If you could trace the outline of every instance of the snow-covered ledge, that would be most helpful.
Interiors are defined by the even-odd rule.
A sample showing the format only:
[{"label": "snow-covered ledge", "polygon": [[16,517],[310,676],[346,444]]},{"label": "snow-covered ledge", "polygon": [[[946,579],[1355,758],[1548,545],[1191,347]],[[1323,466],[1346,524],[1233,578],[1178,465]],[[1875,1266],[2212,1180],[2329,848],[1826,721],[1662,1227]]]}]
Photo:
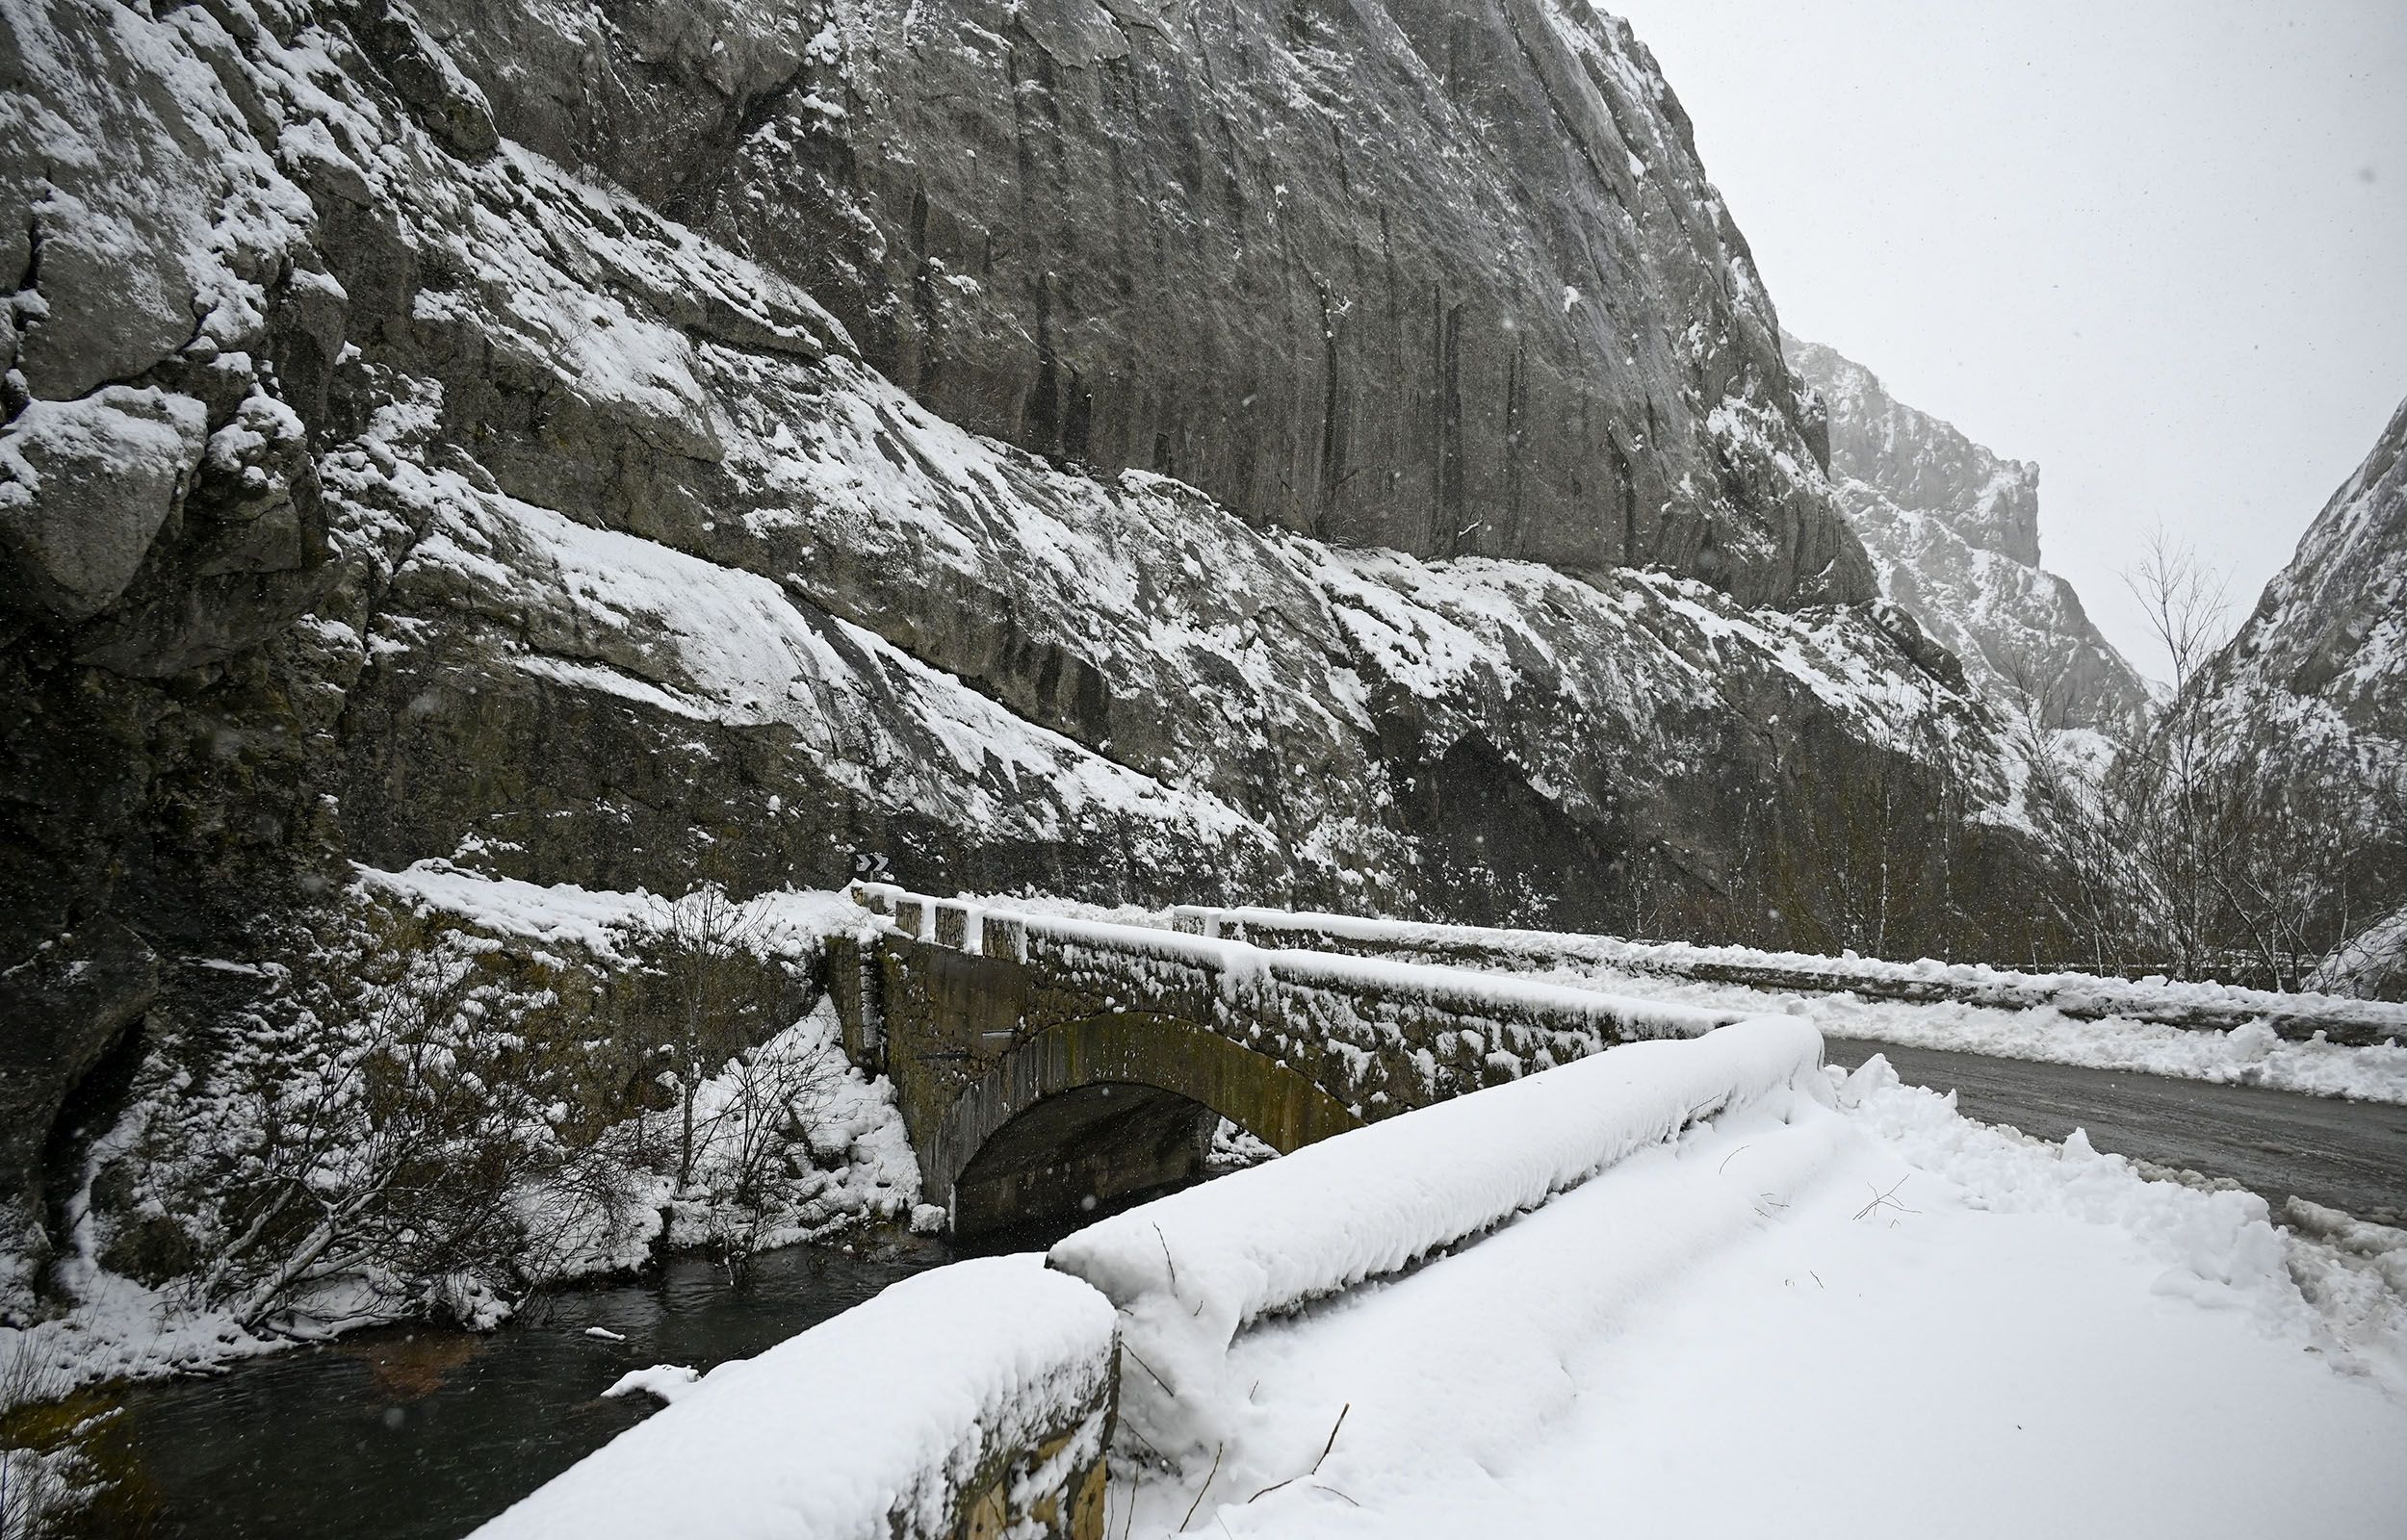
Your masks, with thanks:
[{"label": "snow-covered ledge", "polygon": [[1102,1456],[1111,1433],[1116,1322],[1111,1305],[1086,1284],[1020,1257],[966,1261],[921,1274],[751,1359],[728,1363],[687,1385],[672,1373],[649,1376],[642,1384],[673,1401],[475,1532],[478,1540],[650,1540],[685,1534],[721,1540],[947,1540],[959,1534],[1100,1537],[1105,1480]]}]

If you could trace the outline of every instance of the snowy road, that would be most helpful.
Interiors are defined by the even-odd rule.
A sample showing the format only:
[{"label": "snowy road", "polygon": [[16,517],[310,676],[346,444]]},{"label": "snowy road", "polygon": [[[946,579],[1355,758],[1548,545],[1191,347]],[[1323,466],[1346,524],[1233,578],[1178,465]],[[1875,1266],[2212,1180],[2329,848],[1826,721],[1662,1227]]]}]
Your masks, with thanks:
[{"label": "snowy road", "polygon": [[2057,1142],[2081,1126],[2098,1149],[2239,1181],[2277,1205],[2291,1194],[2377,1222],[2407,1226],[2407,1107],[2322,1098],[2285,1091],[1836,1038],[1825,1039],[1828,1062],[1853,1068],[1875,1053],[1884,1053],[1903,1080],[1943,1091],[1955,1089],[1964,1115]]}]

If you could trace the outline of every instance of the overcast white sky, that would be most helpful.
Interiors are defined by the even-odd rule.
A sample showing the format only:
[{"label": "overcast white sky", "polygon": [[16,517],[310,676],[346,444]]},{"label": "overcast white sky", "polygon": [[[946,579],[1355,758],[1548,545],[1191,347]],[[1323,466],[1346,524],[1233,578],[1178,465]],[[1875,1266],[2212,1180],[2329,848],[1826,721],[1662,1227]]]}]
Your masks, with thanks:
[{"label": "overcast white sky", "polygon": [[1871,367],[1901,399],[1949,420],[1997,451],[2041,464],[2043,560],[2074,581],[2109,636],[2147,672],[2163,669],[2121,578],[2160,521],[2227,573],[2241,615],[2407,393],[2407,0],[2026,0],[1980,5],[1890,0],[1606,0],[1654,50],[1694,120],[1703,161],[1751,244],[1785,324]]}]

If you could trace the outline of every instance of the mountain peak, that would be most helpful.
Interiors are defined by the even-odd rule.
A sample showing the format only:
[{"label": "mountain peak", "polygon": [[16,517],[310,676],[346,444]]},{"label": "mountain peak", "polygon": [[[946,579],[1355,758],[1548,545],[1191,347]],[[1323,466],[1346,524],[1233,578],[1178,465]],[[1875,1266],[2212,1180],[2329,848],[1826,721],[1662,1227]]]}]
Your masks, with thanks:
[{"label": "mountain peak", "polygon": [[1874,559],[1883,590],[1963,659],[1969,679],[2004,703],[2036,708],[2049,728],[2087,728],[2124,738],[2144,726],[2151,708],[2145,681],[2098,631],[2070,583],[2041,568],[2037,526],[2039,467],[2001,456],[1946,422],[1895,399],[1871,371],[1827,346],[1783,333],[1783,345],[1796,374],[1819,396],[1827,414],[1830,474],[1845,512]]}]

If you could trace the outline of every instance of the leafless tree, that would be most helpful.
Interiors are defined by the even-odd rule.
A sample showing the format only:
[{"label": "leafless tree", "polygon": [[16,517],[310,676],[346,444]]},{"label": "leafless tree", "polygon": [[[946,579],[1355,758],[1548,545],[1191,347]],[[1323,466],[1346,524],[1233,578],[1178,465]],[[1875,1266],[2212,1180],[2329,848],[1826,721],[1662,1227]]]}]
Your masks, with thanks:
[{"label": "leafless tree", "polygon": [[2101,972],[2119,972],[2129,958],[2133,938],[2131,899],[2137,872],[2114,838],[2107,805],[2106,765],[2082,754],[2055,724],[2056,719],[2042,696],[2025,693],[2012,703],[2020,708],[2007,725],[2010,743],[2029,770],[2026,796],[2047,853],[2053,906],[2065,930],[2084,944],[2087,966]]},{"label": "leafless tree", "polygon": [[374,1267],[421,1280],[505,1276],[526,1244],[525,1221],[512,1201],[523,1186],[556,1163],[557,1148],[533,1096],[514,1001],[477,972],[472,953],[439,944],[385,961],[383,969],[310,1010],[288,1052],[266,1055],[236,1094],[250,1110],[235,1123],[257,1133],[226,1187],[221,1210],[228,1234],[197,1286],[202,1297],[229,1308],[246,1326],[259,1326],[313,1284]]},{"label": "leafless tree", "polygon": [[764,941],[764,911],[735,899],[715,882],[701,885],[661,911],[660,927],[669,1000],[660,1053],[670,1063],[663,1076],[676,1093],[680,1115],[675,1175],[681,1193],[693,1183],[698,1147],[697,1095],[710,1071],[745,1046],[750,1035],[745,1029],[761,1005],[746,988],[747,963]]},{"label": "leafless tree", "polygon": [[2213,702],[2200,686],[2204,671],[2227,639],[2226,582],[2190,551],[2159,528],[2137,567],[2126,578],[2171,666],[2170,694],[2150,734],[2118,764],[2114,810],[2140,861],[2142,883],[2173,972],[2194,976],[2214,953],[2214,851],[2217,815],[2233,809],[2235,757],[2213,715]]},{"label": "leafless tree", "polygon": [[2056,856],[2058,909],[2086,941],[2092,965],[2112,972],[2143,966],[2183,977],[2243,976],[2275,988],[2292,988],[2396,886],[2377,879],[2407,834],[2393,788],[2348,755],[2269,754],[2224,712],[2213,672],[2228,638],[2224,582],[2191,552],[2160,533],[2128,579],[2172,666],[2171,687],[2151,729],[2102,767],[2081,761],[2034,705],[2016,731]]},{"label": "leafless tree", "polygon": [[817,1180],[810,1168],[814,1133],[824,1118],[842,1073],[841,1063],[830,1055],[772,1042],[741,1052],[721,1079],[727,1093],[704,1130],[721,1197],[714,1247],[730,1277],[740,1281],[766,1236],[786,1214],[796,1185],[808,1186]]}]

